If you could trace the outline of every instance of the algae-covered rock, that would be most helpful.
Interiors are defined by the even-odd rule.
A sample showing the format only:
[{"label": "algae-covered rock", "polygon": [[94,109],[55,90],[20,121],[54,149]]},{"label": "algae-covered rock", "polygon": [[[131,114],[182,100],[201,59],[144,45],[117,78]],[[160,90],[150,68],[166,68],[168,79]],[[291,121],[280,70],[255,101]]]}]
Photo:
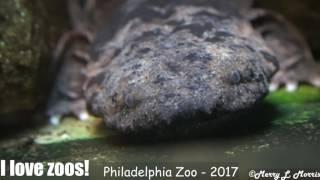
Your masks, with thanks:
[{"label": "algae-covered rock", "polygon": [[27,107],[33,107],[33,99],[34,93],[32,92],[35,85],[36,73],[39,62],[39,54],[34,51],[32,39],[32,17],[25,7],[21,3],[21,1],[1,1],[0,4],[0,69],[0,111],[8,111],[20,106]]},{"label": "algae-covered rock", "polygon": [[[8,1],[0,1],[0,93],[0,113],[6,113],[14,111],[27,110],[33,109],[44,96],[43,84],[40,82],[42,77],[45,77],[43,73],[48,66],[49,54],[50,32],[56,31],[58,23],[54,22],[49,8],[53,8],[52,4],[57,4],[62,1],[56,1],[53,3],[48,1],[28,0],[10,0]],[[55,17],[53,18],[57,19],[60,17]]]}]

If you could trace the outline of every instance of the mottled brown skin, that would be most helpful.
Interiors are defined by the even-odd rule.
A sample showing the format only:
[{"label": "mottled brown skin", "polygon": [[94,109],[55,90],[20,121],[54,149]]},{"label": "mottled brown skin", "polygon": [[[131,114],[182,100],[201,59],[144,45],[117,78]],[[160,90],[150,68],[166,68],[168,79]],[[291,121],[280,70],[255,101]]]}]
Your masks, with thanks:
[{"label": "mottled brown skin", "polygon": [[283,17],[279,14],[271,11],[267,11],[262,9],[254,9],[249,16],[249,20],[251,20],[252,24],[255,28],[263,37],[266,43],[272,50],[275,54],[278,60],[279,60],[280,68],[273,78],[270,86],[271,90],[275,90],[281,86],[286,85],[288,91],[293,91],[297,89],[299,83],[308,83],[316,87],[320,87],[320,65],[315,62],[314,58],[310,49],[306,41],[300,32],[289,22]]},{"label": "mottled brown skin", "polygon": [[107,1],[103,0],[91,0],[87,1],[82,6],[80,0],[68,0],[68,4],[71,24],[73,28],[71,31],[64,34],[59,41],[56,49],[53,55],[53,61],[51,69],[52,73],[57,74],[55,80],[56,82],[50,97],[48,104],[48,109],[47,114],[49,117],[53,117],[51,123],[58,124],[61,117],[65,115],[74,115],[81,119],[85,119],[87,115],[86,110],[87,112],[86,102],[84,98],[83,86],[88,78],[88,74],[84,71],[92,60],[89,54],[89,48],[93,41],[97,29],[106,22],[104,17],[108,17],[112,11],[108,11],[111,6],[115,6],[122,1],[120,0],[111,0]]},{"label": "mottled brown skin", "polygon": [[[291,72],[290,68],[285,70],[284,65],[292,56],[302,54],[306,58],[309,50],[302,39],[296,40],[298,34],[290,24],[285,26],[279,25],[277,16],[250,9],[251,0],[234,1],[214,0],[127,0],[117,7],[109,21],[105,19],[87,23],[79,22],[75,24],[75,32],[80,31],[95,36],[95,40],[90,45],[90,37],[84,33],[88,43],[84,45],[76,43],[75,47],[68,50],[65,57],[67,62],[73,62],[68,65],[64,65],[58,77],[62,79],[68,77],[78,83],[74,86],[69,84],[74,81],[65,82],[58,80],[58,86],[65,87],[64,92],[75,93],[77,98],[67,101],[63,112],[56,103],[49,107],[50,116],[54,117],[69,114],[75,114],[81,117],[86,108],[83,102],[87,104],[92,113],[103,118],[108,126],[124,132],[137,132],[147,130],[160,130],[170,126],[179,127],[187,125],[191,127],[207,126],[208,122],[217,122],[236,117],[239,113],[254,106],[267,94],[269,82],[278,68],[278,59],[284,59],[280,63],[280,75],[274,76],[274,82],[280,84],[290,82],[286,80],[280,81],[278,77],[288,76]],[[81,112],[72,110],[68,112],[68,108],[79,104],[80,99]],[[97,1],[89,0],[85,9],[92,9]],[[74,58],[85,59],[86,64],[81,66]],[[71,4],[71,12],[77,12],[76,4]],[[53,97],[54,102],[62,102],[62,97]],[[309,67],[303,58],[300,67]],[[282,47],[291,43],[293,47],[286,50]],[[273,28],[266,32],[271,24],[277,24]],[[295,82],[303,81],[292,76]],[[94,11],[101,17],[101,11]],[[271,16],[271,21],[263,19]],[[291,70],[298,71],[297,67]],[[90,24],[89,29],[86,25]],[[277,39],[280,43],[276,44]]]}]

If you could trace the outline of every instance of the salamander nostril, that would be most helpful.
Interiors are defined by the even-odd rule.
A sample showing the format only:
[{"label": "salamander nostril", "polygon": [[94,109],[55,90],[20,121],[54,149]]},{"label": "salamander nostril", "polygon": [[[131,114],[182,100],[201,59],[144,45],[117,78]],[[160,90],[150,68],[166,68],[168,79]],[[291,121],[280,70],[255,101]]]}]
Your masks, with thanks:
[{"label": "salamander nostril", "polygon": [[232,84],[239,84],[240,83],[242,79],[241,74],[239,71],[235,71],[231,73],[229,77],[229,82]]}]

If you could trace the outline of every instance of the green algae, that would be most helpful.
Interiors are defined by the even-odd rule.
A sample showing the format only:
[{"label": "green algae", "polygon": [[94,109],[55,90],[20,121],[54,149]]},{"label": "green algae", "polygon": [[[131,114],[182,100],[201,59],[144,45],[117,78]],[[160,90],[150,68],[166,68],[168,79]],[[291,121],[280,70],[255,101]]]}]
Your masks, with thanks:
[{"label": "green algae", "polygon": [[302,86],[295,92],[289,93],[282,89],[276,92],[272,93],[266,98],[265,102],[269,103],[276,108],[276,110],[278,113],[272,121],[274,125],[283,125],[281,126],[290,125],[303,124],[316,119],[320,119],[320,90],[316,88],[313,88],[309,86]]},{"label": "green algae", "polygon": [[35,140],[34,138],[35,143],[40,144],[49,144],[67,142],[72,141],[92,139],[97,139],[103,137],[107,137],[108,135],[103,123],[102,120],[93,117],[83,122],[82,122],[76,119],[71,118],[67,118],[62,121],[61,125],[57,126],[54,126],[48,125],[42,128],[40,132],[35,135]]},{"label": "green algae", "polygon": [[319,102],[320,100],[320,90],[316,88],[313,88],[309,86],[302,86],[295,92],[289,93],[282,89],[276,92],[272,93],[266,98],[266,102],[271,103],[276,105],[279,104],[288,104],[293,103],[297,104],[297,103],[301,104],[306,103]]}]

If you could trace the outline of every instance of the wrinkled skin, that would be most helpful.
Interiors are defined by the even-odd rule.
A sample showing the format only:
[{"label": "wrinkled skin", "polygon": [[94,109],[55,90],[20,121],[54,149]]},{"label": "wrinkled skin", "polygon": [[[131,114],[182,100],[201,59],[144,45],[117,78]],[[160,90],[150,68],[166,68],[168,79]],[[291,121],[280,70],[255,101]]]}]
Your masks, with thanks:
[{"label": "wrinkled skin", "polygon": [[[82,37],[86,37],[86,43],[79,43],[79,38],[74,40],[73,45],[66,51],[65,60],[58,76],[57,86],[64,87],[64,95],[52,96],[48,111],[54,122],[61,116],[68,114],[74,114],[82,119],[86,118],[86,108],[90,109],[93,114],[103,118],[108,126],[124,132],[138,132],[146,130],[160,130],[171,126],[178,127],[188,125],[192,127],[199,126],[235,118],[242,112],[253,107],[263,99],[269,90],[269,82],[273,78],[273,90],[280,85],[289,83],[291,91],[298,82],[310,82],[316,85],[315,80],[318,76],[317,67],[312,71],[304,71],[305,78],[298,78],[290,74],[315,64],[309,49],[304,41],[292,26],[276,14],[250,8],[251,1],[247,0],[235,1],[213,0],[178,0],[174,1],[164,0],[129,0],[123,2],[114,10],[111,18],[101,20],[101,11],[97,10],[90,16],[99,17],[96,21],[74,23],[74,32],[84,32]],[[84,12],[99,6],[100,1],[88,0],[84,8]],[[285,66],[295,55],[301,57],[297,66]],[[75,18],[76,1],[70,4],[71,13]],[[86,63],[80,65],[76,58],[84,60]],[[61,80],[68,76],[70,80],[66,82]],[[282,21],[286,22],[285,26],[280,25]],[[57,104],[65,102],[63,106]],[[74,95],[71,99],[69,94]],[[58,91],[54,89],[53,94]]]}]

